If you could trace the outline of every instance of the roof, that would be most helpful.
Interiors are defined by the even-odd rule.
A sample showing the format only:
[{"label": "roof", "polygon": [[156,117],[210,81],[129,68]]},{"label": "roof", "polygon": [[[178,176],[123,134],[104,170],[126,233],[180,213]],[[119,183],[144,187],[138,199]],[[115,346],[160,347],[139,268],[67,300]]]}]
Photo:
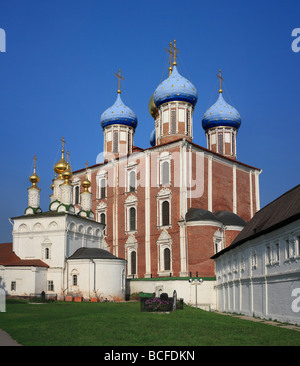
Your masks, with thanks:
[{"label": "roof", "polygon": [[122,259],[115,256],[106,250],[98,248],[80,247],[82,248],[77,249],[68,259],[115,259],[122,260]]},{"label": "roof", "polygon": [[189,208],[185,216],[186,221],[200,221],[204,220],[204,221],[208,220],[219,221],[216,217],[212,212],[202,208]]},{"label": "roof", "polygon": [[22,259],[15,254],[12,249],[12,243],[3,243],[1,244],[0,245],[0,265],[9,266],[24,266],[45,267],[49,267],[46,263],[38,259],[25,259],[27,260]]},{"label": "roof", "polygon": [[226,126],[233,127],[237,129],[240,127],[241,122],[241,118],[239,112],[233,107],[226,102],[223,97],[222,92],[220,92],[219,97],[215,104],[212,105],[205,113],[202,120],[202,125],[205,130],[215,127],[220,126]]},{"label": "roof", "polygon": [[157,108],[164,103],[171,101],[185,101],[192,104],[194,106],[196,105],[198,97],[198,93],[194,85],[187,79],[181,75],[178,71],[177,67],[174,64],[172,72],[156,89],[153,95],[154,102]]},{"label": "roof", "polygon": [[215,211],[214,214],[218,220],[222,222],[225,225],[244,226],[246,225],[246,223],[241,217],[234,213],[229,211]]},{"label": "roof", "polygon": [[216,254],[211,258],[215,259],[224,253],[250,240],[258,237],[264,234],[271,232],[292,222],[300,218],[300,185],[297,186],[288,191],[273,201],[256,213],[253,217],[231,244],[231,245]]},{"label": "roof", "polygon": [[[261,171],[261,169],[244,163],[237,160],[231,157],[226,156],[213,151],[208,149],[193,142],[186,140],[188,143],[192,145],[197,148],[228,161],[230,161],[233,163],[240,165],[256,170]],[[152,146],[144,149],[139,147],[134,146],[133,148],[133,152],[131,155],[134,153],[143,151],[152,150],[164,146],[178,142],[182,140],[185,140],[184,138],[178,138],[178,139],[158,145]],[[99,163],[89,166],[88,169],[96,168],[104,165],[107,164],[107,161]],[[86,168],[82,168],[71,172],[75,174],[86,171]],[[116,160],[120,159],[122,157],[117,157]]]},{"label": "roof", "polygon": [[94,220],[92,220],[87,217],[82,216],[75,214],[74,214],[67,212],[47,211],[45,212],[23,215],[15,217],[12,217],[13,220],[22,218],[23,219],[38,218],[40,217],[65,216],[65,215],[70,217],[85,221],[87,223],[91,223],[96,224],[99,226],[100,226],[104,227],[105,225],[98,222]]}]

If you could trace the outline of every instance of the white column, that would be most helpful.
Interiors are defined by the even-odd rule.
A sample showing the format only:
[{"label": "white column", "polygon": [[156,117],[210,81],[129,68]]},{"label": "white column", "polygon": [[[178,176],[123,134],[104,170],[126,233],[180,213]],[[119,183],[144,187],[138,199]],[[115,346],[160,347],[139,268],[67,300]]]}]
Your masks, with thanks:
[{"label": "white column", "polygon": [[61,198],[61,203],[62,203],[66,205],[71,205],[72,203],[72,191],[73,187],[69,184],[63,184],[60,186]]},{"label": "white column", "polygon": [[212,211],[212,156],[209,156],[208,159],[208,210],[211,211]]},{"label": "white column", "polygon": [[236,183],[236,165],[233,165],[233,213],[237,214],[237,200]]},{"label": "white column", "polygon": [[37,208],[39,208],[40,202],[40,189],[38,188],[37,188],[32,187],[28,188],[28,207]]},{"label": "white column", "polygon": [[92,193],[90,192],[82,192],[81,195],[81,207],[82,211],[86,211],[87,212],[91,211],[92,201]]},{"label": "white column", "polygon": [[150,214],[151,216],[150,209],[150,159],[149,152],[146,152],[145,155],[145,271],[146,269],[145,277],[150,277],[151,273],[151,260],[150,239]]}]

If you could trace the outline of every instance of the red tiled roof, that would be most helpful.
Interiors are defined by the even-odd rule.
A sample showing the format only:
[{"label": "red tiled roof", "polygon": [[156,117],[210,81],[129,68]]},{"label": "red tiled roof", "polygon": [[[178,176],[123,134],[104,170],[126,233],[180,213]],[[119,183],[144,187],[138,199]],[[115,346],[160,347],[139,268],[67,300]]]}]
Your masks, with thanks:
[{"label": "red tiled roof", "polygon": [[12,243],[1,243],[0,246],[0,265],[9,266],[26,266],[45,267],[49,267],[47,264],[42,261],[38,259],[25,259],[27,260],[22,259],[15,254],[12,249]]}]

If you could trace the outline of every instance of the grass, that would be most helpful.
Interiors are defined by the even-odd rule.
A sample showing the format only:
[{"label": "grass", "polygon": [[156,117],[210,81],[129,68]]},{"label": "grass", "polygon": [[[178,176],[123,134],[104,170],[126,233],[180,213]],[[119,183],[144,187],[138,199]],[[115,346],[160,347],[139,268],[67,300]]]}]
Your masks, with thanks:
[{"label": "grass", "polygon": [[7,332],[22,345],[35,346],[165,346],[300,346],[300,332],[261,323],[253,322],[185,306],[183,310],[178,310],[168,314],[140,312],[140,306],[138,302],[113,303],[73,303],[63,302],[40,304],[31,304],[25,301],[7,299],[6,313],[0,313],[0,328]]}]

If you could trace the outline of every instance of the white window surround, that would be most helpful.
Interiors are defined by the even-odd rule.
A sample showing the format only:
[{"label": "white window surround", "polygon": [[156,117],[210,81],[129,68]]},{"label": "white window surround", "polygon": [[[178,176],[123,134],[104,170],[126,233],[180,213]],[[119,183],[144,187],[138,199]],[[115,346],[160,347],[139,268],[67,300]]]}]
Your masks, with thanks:
[{"label": "white window surround", "polygon": [[169,164],[169,182],[165,184],[164,185],[172,186],[171,185],[171,180],[172,182],[171,175],[171,154],[168,152],[162,152],[157,158],[157,185],[158,187],[163,185],[163,162],[168,162]]},{"label": "white window surround", "polygon": [[[78,204],[80,204],[80,185],[81,183],[80,178],[76,177],[72,182],[73,189],[72,194],[72,201],[73,205]],[[75,203],[76,197],[76,187],[79,187],[77,188],[79,192],[78,197],[78,203]]]},{"label": "white window surround", "polygon": [[[97,199],[102,199],[106,198],[107,194],[107,171],[105,170],[99,170],[101,171],[97,172],[96,178],[97,190]],[[103,179],[105,182],[105,197],[101,198],[101,183]]]},{"label": "white window surround", "polygon": [[136,272],[137,272],[138,262],[138,244],[136,238],[135,239],[134,235],[130,234],[126,242],[125,247],[125,258],[127,261],[127,276],[128,278],[137,277],[137,274],[138,273],[132,274],[131,271],[132,268],[131,257],[132,252],[136,252]]},{"label": "white window surround", "polygon": [[[158,193],[156,197],[157,201],[157,228],[162,228],[160,229],[168,228],[172,228],[171,221],[172,218],[171,211],[172,213],[171,204],[172,193],[170,189],[166,188],[162,188]],[[162,205],[164,201],[170,202],[169,203],[169,225],[163,226],[162,223],[163,225]]]},{"label": "white window surround", "polygon": [[[158,256],[157,260],[158,266],[157,270],[158,276],[165,276],[173,273],[172,264],[172,241],[171,237],[168,232],[164,229],[161,233],[157,241],[157,254]],[[170,250],[170,269],[165,270],[164,267],[164,252],[165,248]]]},{"label": "white window surround", "polygon": [[125,188],[125,192],[130,193],[130,176],[131,172],[135,172],[135,188],[134,192],[137,192],[137,162],[135,161],[130,161],[126,167],[125,168],[125,182],[126,186]]},{"label": "white window surround", "polygon": [[[136,196],[132,194],[130,194],[125,201],[124,207],[125,211],[125,233],[137,233],[137,226],[138,220],[137,209],[137,205],[138,201]],[[135,230],[130,230],[130,208],[133,208],[131,207],[135,208],[135,220],[136,218],[135,226]]]}]

